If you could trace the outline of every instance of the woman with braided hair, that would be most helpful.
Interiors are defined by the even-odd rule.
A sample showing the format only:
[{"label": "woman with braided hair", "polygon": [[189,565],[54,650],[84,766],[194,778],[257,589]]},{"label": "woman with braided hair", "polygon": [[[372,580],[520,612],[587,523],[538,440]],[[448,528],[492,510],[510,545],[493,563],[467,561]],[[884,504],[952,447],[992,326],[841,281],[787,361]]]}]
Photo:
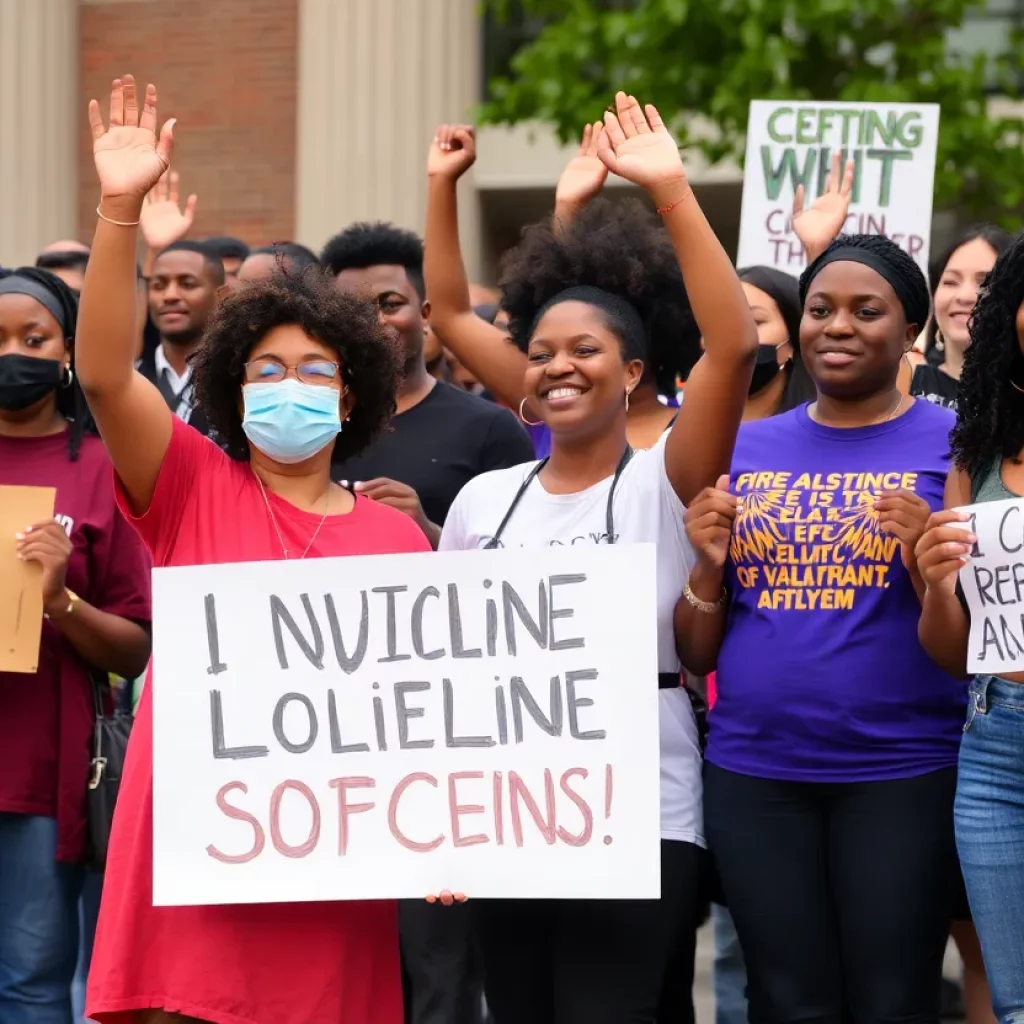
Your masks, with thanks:
[{"label": "woman with braided hair", "polygon": [[[961,679],[965,677],[970,618],[957,578],[976,539],[958,526],[969,518],[957,508],[972,503],[1013,499],[1024,495],[1024,234],[997,259],[974,309],[959,391],[959,417],[952,438],[953,469],[947,484],[944,510],[931,516],[916,555],[926,588],[919,630],[922,642],[936,662]],[[1024,703],[1024,672],[1002,676],[977,676],[972,680],[960,754],[955,813],[956,838],[972,914],[980,940],[997,1019],[1008,1024],[1024,1018],[1024,950],[1019,939],[1024,912],[1024,746],[1021,719]]]},{"label": "woman with braided hair", "polygon": [[0,789],[0,1018],[6,1024],[64,1024],[71,1019],[71,988],[79,947],[78,909],[87,858],[86,800],[94,710],[94,689],[110,672],[129,679],[142,673],[150,653],[148,561],[140,543],[117,509],[110,485],[111,464],[91,422],[75,373],[74,347],[78,299],[63,281],[43,269],[0,270],[0,485],[55,489],[54,515],[44,521],[19,523],[17,538],[3,537],[3,544],[15,543],[18,556],[41,569],[44,616],[37,669],[31,674],[0,671],[0,749],[5,757]]},{"label": "woman with braided hair", "polygon": [[922,585],[913,554],[930,511],[941,506],[953,416],[949,411],[902,394],[896,383],[901,362],[929,316],[929,293],[923,274],[905,251],[881,236],[841,236],[813,258],[800,280],[802,358],[818,392],[815,402],[741,426],[729,477],[703,492],[686,512],[687,531],[698,558],[675,615],[679,658],[694,672],[717,670],[718,699],[711,713],[704,774],[706,832],[746,960],[751,1019],[769,1024],[797,1021],[937,1021],[941,970],[958,876],[951,816],[964,688],[930,661],[916,636]]}]

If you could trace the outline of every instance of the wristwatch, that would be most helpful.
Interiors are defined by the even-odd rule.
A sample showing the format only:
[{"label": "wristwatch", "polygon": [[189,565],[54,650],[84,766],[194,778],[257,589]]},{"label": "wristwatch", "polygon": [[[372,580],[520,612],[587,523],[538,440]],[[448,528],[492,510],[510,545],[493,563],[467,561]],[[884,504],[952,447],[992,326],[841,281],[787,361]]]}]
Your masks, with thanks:
[{"label": "wristwatch", "polygon": [[67,606],[64,611],[59,614],[55,617],[44,611],[44,618],[56,621],[67,617],[72,614],[79,599],[78,595],[73,592],[69,589],[65,587],[64,593],[68,601]]}]

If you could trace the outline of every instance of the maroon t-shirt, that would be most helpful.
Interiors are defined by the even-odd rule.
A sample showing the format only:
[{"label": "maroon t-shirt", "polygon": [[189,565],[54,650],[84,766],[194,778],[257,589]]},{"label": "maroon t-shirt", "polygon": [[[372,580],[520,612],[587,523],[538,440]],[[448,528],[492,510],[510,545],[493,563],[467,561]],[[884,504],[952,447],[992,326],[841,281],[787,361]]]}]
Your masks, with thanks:
[{"label": "maroon t-shirt", "polygon": [[[89,670],[53,624],[44,619],[38,672],[33,675],[0,672],[0,750],[4,755],[0,775],[0,811],[54,817],[58,820],[58,861],[81,860],[86,850],[85,806],[94,712]],[[111,463],[99,438],[84,437],[77,461],[70,461],[67,433],[38,438],[0,437],[0,484],[56,487],[55,515],[73,542],[65,582],[70,590],[100,610],[148,625],[150,618],[150,559],[138,538],[116,507]]]}]

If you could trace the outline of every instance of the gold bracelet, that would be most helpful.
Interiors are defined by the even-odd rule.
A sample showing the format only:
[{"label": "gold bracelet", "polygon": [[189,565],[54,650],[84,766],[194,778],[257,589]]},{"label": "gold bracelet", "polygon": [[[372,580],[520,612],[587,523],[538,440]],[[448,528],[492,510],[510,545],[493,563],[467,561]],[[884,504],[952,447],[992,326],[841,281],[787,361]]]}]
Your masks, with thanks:
[{"label": "gold bracelet", "polygon": [[724,609],[728,600],[728,594],[723,586],[721,595],[716,602],[711,602],[705,601],[698,597],[693,591],[688,581],[684,590],[683,595],[686,600],[693,608],[702,613],[708,614],[712,614]]},{"label": "gold bracelet", "polygon": [[141,220],[130,222],[117,221],[106,216],[101,212],[100,206],[97,206],[96,211],[98,217],[103,221],[115,226],[125,227],[134,226],[140,226]]},{"label": "gold bracelet", "polygon": [[59,621],[66,618],[72,614],[79,599],[78,595],[66,588],[64,592],[68,600],[67,608],[55,618],[44,611],[44,618],[54,621]]}]

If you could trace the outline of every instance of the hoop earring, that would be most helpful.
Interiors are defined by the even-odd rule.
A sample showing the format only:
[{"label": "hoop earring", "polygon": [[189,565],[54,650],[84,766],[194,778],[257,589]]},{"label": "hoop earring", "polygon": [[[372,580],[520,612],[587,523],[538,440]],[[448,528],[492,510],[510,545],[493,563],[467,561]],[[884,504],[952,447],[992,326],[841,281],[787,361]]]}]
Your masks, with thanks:
[{"label": "hoop earring", "polygon": [[74,379],[74,374],[69,364],[67,365],[64,372],[60,385],[62,389],[67,389],[72,386]]},{"label": "hoop earring", "polygon": [[528,420],[524,414],[524,411],[527,399],[524,397],[521,401],[519,408],[519,416],[522,422],[527,425],[533,427],[537,427],[543,424],[543,420],[533,421]]}]

